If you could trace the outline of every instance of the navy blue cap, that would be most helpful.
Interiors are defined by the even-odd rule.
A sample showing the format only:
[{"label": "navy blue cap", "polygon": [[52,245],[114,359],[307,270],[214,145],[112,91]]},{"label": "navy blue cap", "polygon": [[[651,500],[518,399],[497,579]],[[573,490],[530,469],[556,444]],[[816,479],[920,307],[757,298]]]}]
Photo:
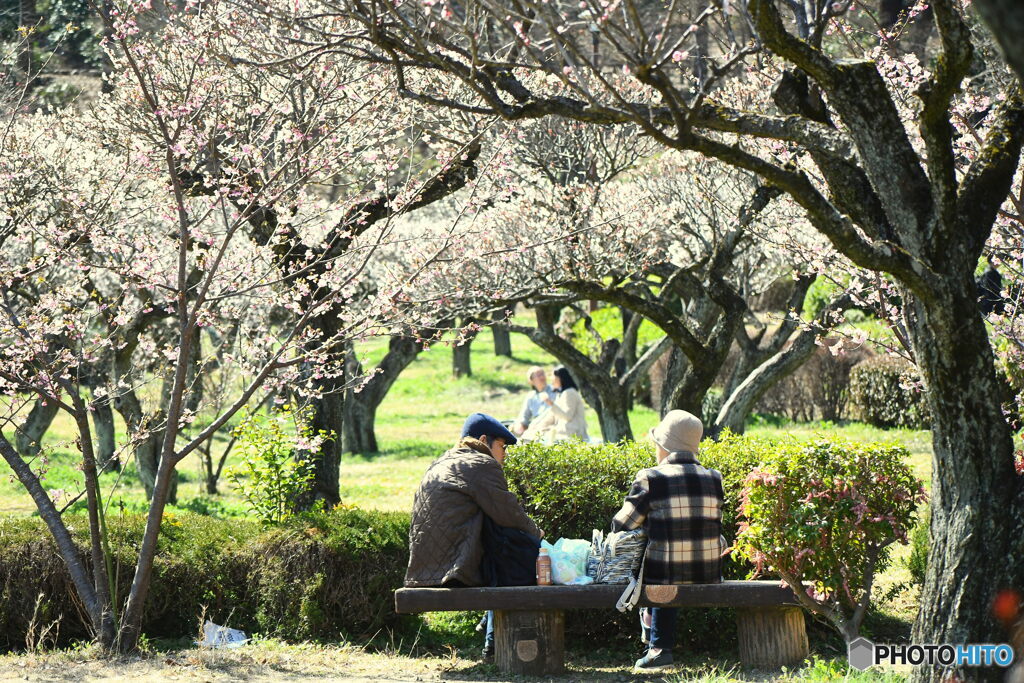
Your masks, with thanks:
[{"label": "navy blue cap", "polygon": [[500,438],[504,440],[507,445],[513,445],[517,443],[517,438],[503,425],[495,418],[479,412],[470,415],[466,420],[463,426],[461,436],[468,437],[477,438],[481,436],[489,436],[493,438]]}]

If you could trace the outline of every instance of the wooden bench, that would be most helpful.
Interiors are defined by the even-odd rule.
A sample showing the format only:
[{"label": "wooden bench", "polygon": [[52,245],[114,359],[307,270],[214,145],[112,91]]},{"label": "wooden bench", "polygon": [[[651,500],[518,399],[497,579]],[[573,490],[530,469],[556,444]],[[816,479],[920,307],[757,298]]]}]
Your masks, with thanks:
[{"label": "wooden bench", "polygon": [[[495,610],[495,655],[497,667],[504,673],[538,675],[558,673],[564,668],[564,609],[613,609],[625,585],[590,585],[586,586],[538,586],[482,588],[405,588],[395,591],[395,604],[397,613],[444,611]],[[747,668],[774,669],[802,662],[809,652],[803,616],[790,589],[775,581],[726,581],[718,584],[699,584],[645,587],[639,606],[662,607],[727,607],[736,609],[740,660]]]}]

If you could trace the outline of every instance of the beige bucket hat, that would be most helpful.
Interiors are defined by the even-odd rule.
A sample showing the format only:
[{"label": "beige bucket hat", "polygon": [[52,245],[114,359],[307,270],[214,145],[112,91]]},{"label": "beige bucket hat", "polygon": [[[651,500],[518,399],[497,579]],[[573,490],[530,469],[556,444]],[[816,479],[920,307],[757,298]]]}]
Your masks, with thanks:
[{"label": "beige bucket hat", "polygon": [[703,432],[703,428],[701,420],[687,411],[679,410],[673,410],[666,414],[658,425],[650,430],[650,438],[657,444],[669,452],[687,451],[693,453],[697,453]]}]

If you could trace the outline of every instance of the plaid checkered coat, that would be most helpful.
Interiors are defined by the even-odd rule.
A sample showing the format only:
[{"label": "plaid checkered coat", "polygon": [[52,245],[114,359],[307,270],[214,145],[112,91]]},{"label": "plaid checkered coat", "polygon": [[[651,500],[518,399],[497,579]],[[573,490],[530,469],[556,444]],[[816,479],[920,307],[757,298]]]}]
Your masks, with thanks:
[{"label": "plaid checkered coat", "polygon": [[704,468],[690,452],[673,452],[659,465],[639,471],[622,507],[612,521],[612,531],[631,530],[642,526],[648,535],[643,581],[648,584],[716,583],[721,581],[721,556],[726,544],[721,535],[721,512],[724,495],[721,475],[718,471]]}]

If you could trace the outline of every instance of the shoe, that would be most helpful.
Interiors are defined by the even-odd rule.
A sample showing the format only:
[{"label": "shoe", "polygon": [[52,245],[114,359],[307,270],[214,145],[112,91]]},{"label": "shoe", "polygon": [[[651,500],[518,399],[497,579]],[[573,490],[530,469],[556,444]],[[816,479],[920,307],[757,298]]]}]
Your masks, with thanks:
[{"label": "shoe", "polygon": [[482,651],[482,660],[486,663],[493,663],[494,659],[495,651],[493,644],[486,644]]},{"label": "shoe", "polygon": [[634,666],[634,670],[645,671],[651,671],[658,670],[669,667],[673,664],[673,657],[669,651],[664,650],[656,656],[652,655],[649,651],[645,656],[637,661]]}]

